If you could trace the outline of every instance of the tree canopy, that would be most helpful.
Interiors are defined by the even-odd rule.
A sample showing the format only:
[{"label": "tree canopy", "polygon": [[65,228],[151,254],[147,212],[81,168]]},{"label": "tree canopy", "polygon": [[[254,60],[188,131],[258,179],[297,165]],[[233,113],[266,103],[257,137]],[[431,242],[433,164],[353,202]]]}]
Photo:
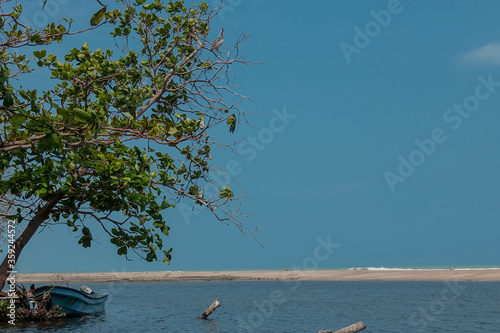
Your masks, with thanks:
[{"label": "tree canopy", "polygon": [[[66,223],[79,237],[79,243],[84,247],[91,247],[94,228],[99,227],[106,232],[120,255],[127,255],[131,249],[148,261],[159,260],[170,261],[172,249],[163,243],[170,230],[163,213],[184,197],[211,211],[217,219],[244,229],[239,220],[239,205],[230,203],[236,199],[230,187],[220,185],[212,179],[211,172],[216,166],[210,158],[214,146],[226,146],[212,134],[220,126],[232,132],[245,114],[236,105],[245,97],[234,91],[229,71],[236,63],[247,63],[240,53],[240,45],[247,37],[241,34],[232,45],[212,46],[220,31],[210,34],[210,23],[216,12],[203,2],[188,8],[182,1],[117,0],[115,7],[104,5],[89,19],[88,28],[78,31],[71,31],[72,19],[52,23],[40,30],[22,23],[23,7],[6,0],[0,0],[0,218],[14,220],[25,229],[16,241],[16,257],[38,228],[50,223]],[[96,29],[109,32],[116,45],[109,49],[94,48],[90,42],[69,50],[63,57],[48,52],[47,45],[56,42],[62,43],[73,34],[84,34]],[[22,83],[36,70],[47,74],[46,82],[37,89],[24,89]],[[7,265],[5,260],[0,269],[0,282],[6,278]],[[217,191],[205,191],[208,185]]]}]

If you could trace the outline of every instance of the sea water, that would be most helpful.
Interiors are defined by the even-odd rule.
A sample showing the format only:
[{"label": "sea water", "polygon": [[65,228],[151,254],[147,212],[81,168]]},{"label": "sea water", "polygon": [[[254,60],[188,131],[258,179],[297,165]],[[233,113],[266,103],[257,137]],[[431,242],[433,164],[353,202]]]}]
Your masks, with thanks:
[{"label": "sea water", "polygon": [[[255,281],[249,282],[233,281],[207,282],[92,283],[87,285],[96,291],[110,293],[104,313],[87,318],[67,319],[46,323],[19,324],[15,327],[1,326],[0,331],[5,332],[170,332],[242,333],[247,332],[308,332],[315,333],[319,330],[337,330],[361,321],[367,326],[366,332],[500,332],[500,282],[428,282],[394,281],[337,282],[333,281]],[[222,304],[207,320],[196,319],[213,301],[217,296]]]}]

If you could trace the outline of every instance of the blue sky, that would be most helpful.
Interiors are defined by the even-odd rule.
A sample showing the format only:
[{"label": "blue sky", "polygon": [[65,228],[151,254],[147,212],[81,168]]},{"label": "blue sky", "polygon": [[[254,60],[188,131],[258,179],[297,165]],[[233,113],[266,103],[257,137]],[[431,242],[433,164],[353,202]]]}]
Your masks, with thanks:
[{"label": "blue sky", "polygon": [[[303,268],[343,268],[367,266],[403,267],[414,266],[499,266],[500,200],[500,24],[498,18],[500,3],[493,1],[369,1],[296,1],[234,0],[212,23],[214,38],[223,26],[228,42],[241,32],[248,32],[250,40],[243,49],[247,60],[264,63],[256,67],[238,67],[235,72],[240,92],[254,99],[243,107],[262,116],[250,118],[252,127],[238,126],[236,133],[221,140],[244,140],[236,145],[242,155],[232,156],[223,151],[215,155],[221,164],[235,166],[234,179],[248,193],[243,208],[256,214],[242,221],[250,228],[259,227],[258,237],[265,249],[249,236],[241,234],[235,227],[221,224],[202,211],[189,212],[182,206],[167,212],[166,218],[173,231],[167,241],[174,249],[170,265],[143,262],[136,258],[130,261],[116,255],[116,251],[103,235],[90,249],[82,249],[72,234],[61,226],[36,235],[21,255],[18,270],[27,272],[266,269]],[[87,20],[98,7],[55,0],[58,5],[55,15]],[[87,41],[93,49],[106,44],[100,32],[73,39],[75,44]],[[69,45],[53,46],[55,52],[63,52]]]}]

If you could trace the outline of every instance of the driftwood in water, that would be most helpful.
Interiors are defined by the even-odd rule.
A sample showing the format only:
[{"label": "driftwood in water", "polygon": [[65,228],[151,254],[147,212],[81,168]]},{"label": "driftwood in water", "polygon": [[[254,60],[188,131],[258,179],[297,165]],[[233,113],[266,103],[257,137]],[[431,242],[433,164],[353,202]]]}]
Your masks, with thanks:
[{"label": "driftwood in water", "polygon": [[218,308],[221,304],[218,299],[217,297],[214,301],[205,312],[198,317],[198,319],[207,319],[208,316],[214,312],[216,308]]},{"label": "driftwood in water", "polygon": [[17,320],[22,321],[45,321],[65,317],[66,315],[65,313],[61,313],[61,308],[57,305],[48,311],[44,309],[16,309],[16,316]]},{"label": "driftwood in water", "polygon": [[319,330],[318,333],[355,333],[365,329],[366,327],[363,322],[359,322],[359,323],[354,324],[337,331],[329,330]]},{"label": "driftwood in water", "polygon": [[49,302],[51,297],[49,292],[44,292],[42,296],[42,298],[39,302],[42,310],[43,309],[48,310],[49,308]]},{"label": "driftwood in water", "polygon": [[16,287],[16,294],[17,298],[16,302],[19,303],[20,307],[25,309],[29,309],[30,305],[29,304],[30,299],[28,295],[28,293],[24,285],[21,285],[21,287],[17,286]]},{"label": "driftwood in water", "polygon": [[[20,287],[16,286],[16,299],[15,320],[20,322],[35,321],[45,321],[65,317],[66,313],[61,313],[61,309],[58,305],[49,309],[50,293],[45,293],[34,300],[28,296],[25,286]],[[4,313],[0,313],[0,318],[8,318]],[[36,304],[36,308],[30,308],[30,301],[32,306]],[[14,319],[9,316],[8,319]]]}]

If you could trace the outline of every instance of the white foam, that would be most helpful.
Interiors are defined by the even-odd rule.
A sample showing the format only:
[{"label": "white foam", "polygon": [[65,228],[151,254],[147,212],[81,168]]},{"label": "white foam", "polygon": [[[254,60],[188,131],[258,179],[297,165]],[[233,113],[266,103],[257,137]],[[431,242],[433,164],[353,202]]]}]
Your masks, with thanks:
[{"label": "white foam", "polygon": [[452,268],[454,267],[446,268],[399,268],[377,267],[354,267],[352,268],[347,269],[350,270],[357,270],[380,271],[430,271],[453,270],[458,270],[462,271],[475,270],[500,270],[500,267],[487,267],[483,268],[479,267],[469,268]]}]

